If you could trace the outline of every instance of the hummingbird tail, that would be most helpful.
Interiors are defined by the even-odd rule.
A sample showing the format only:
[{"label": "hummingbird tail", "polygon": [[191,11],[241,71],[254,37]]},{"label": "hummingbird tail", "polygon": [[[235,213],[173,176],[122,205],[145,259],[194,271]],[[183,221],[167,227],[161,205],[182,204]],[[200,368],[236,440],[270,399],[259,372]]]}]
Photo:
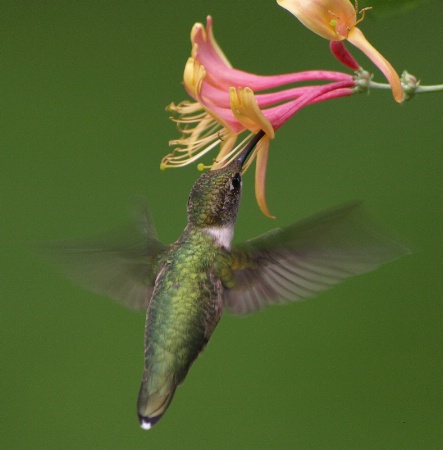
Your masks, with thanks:
[{"label": "hummingbird tail", "polygon": [[148,392],[145,379],[141,384],[138,400],[138,407],[137,405],[139,422],[142,429],[149,430],[162,418],[173,398],[177,386],[173,382],[162,386],[162,388],[155,392],[148,394]]}]

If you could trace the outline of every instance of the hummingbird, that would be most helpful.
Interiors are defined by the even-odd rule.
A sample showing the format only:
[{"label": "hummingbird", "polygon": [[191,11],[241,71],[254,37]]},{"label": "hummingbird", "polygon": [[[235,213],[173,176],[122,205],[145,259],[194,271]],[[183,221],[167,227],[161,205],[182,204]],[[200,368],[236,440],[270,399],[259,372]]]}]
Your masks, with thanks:
[{"label": "hummingbird", "polygon": [[241,244],[231,245],[242,192],[242,167],[248,156],[264,133],[258,133],[238,157],[223,168],[203,173],[193,185],[187,204],[187,225],[176,243],[165,245],[159,241],[149,211],[143,206],[135,223],[121,235],[130,237],[119,243],[120,238],[115,236],[93,241],[69,241],[50,245],[48,255],[73,281],[95,292],[106,295],[135,310],[146,311],[144,342],[144,365],[137,405],[137,410],[140,426],[147,431],[161,419],[171,402],[177,387],[184,381],[192,364],[208,343],[225,309],[234,314],[243,315],[257,311],[268,305],[300,300],[313,296],[352,276],[368,272],[409,252],[407,248],[369,226],[362,214],[361,202],[354,202],[328,210],[288,227],[274,230]]}]

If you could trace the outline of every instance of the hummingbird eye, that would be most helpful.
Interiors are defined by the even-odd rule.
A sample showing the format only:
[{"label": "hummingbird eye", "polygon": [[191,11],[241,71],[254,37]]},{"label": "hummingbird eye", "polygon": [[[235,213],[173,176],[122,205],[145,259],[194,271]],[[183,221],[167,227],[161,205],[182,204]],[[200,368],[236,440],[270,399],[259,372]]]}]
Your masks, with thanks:
[{"label": "hummingbird eye", "polygon": [[231,180],[231,190],[238,190],[241,186],[241,177],[240,173],[236,173]]}]

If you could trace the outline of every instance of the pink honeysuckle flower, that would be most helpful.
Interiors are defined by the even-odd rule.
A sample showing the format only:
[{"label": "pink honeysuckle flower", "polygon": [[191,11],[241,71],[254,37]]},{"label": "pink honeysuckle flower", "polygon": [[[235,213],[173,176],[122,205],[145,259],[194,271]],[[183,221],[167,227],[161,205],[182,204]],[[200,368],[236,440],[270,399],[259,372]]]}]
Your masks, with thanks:
[{"label": "pink honeysuckle flower", "polygon": [[383,73],[391,86],[392,92],[395,100],[400,103],[403,101],[403,93],[400,78],[392,66],[368,41],[361,30],[355,26],[363,20],[365,12],[370,8],[365,8],[360,11],[361,18],[357,20],[358,6],[357,0],[355,6],[348,0],[277,0],[278,4],[290,12],[311,31],[331,41],[336,41],[347,40],[363,52]]},{"label": "pink honeysuckle flower", "polygon": [[[255,134],[261,130],[265,133],[246,164],[245,171],[256,158],[255,192],[258,204],[264,214],[272,218],[265,201],[265,175],[270,139],[274,138],[275,131],[279,128],[302,108],[310,104],[350,95],[358,91],[354,77],[345,73],[317,70],[270,76],[256,75],[233,68],[215,40],[212,31],[212,19],[208,16],[206,27],[199,23],[195,24],[191,32],[192,53],[186,64],[184,74],[184,84],[187,91],[194,101],[186,100],[176,105],[172,103],[168,108],[177,115],[173,118],[182,134],[180,139],[170,141],[170,145],[177,146],[172,153],[163,158],[160,168],[177,167],[192,163],[220,144],[220,151],[214,162],[210,167],[214,169],[222,167],[234,159]],[[286,87],[299,82],[314,82],[318,84],[298,87]],[[205,168],[204,164],[198,164],[201,169]]]}]

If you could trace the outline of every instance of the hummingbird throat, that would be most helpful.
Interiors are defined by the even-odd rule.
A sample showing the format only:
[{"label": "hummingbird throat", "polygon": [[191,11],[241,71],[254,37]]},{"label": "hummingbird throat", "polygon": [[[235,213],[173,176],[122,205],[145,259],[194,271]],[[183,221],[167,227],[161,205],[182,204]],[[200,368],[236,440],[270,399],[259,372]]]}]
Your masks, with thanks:
[{"label": "hummingbird throat", "polygon": [[225,226],[211,227],[207,227],[202,230],[214,238],[217,245],[226,249],[229,250],[232,242],[234,231],[234,225],[223,225]]}]

